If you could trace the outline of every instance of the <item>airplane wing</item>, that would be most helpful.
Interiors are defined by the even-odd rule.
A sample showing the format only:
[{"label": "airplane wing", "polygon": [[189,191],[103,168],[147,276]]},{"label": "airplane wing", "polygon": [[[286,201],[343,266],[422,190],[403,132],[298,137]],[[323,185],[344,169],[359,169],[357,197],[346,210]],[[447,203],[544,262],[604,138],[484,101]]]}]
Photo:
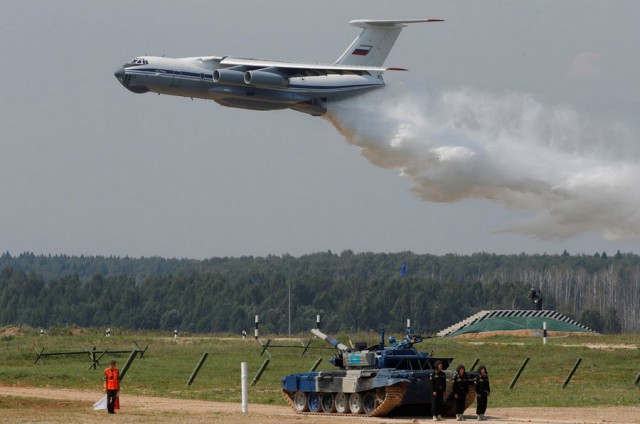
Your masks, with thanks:
[{"label": "airplane wing", "polygon": [[354,74],[358,75],[375,74],[380,74],[387,70],[403,70],[399,68],[392,68],[331,64],[319,64],[292,62],[269,61],[254,59],[249,59],[230,57],[226,57],[219,61],[222,68],[238,67],[242,67],[246,70],[251,70],[269,68],[275,68],[279,72],[290,75],[307,76],[334,74]]}]

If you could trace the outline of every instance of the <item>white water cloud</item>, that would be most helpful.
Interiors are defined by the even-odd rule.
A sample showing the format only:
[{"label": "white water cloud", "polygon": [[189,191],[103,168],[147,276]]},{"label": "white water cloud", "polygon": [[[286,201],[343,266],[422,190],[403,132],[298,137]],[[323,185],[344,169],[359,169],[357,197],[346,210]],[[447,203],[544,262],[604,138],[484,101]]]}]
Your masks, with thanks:
[{"label": "white water cloud", "polygon": [[436,202],[453,202],[468,198],[483,199],[499,203],[512,210],[519,211],[525,216],[496,230],[529,234],[541,239],[564,238],[585,232],[594,232],[609,240],[640,239],[640,141],[634,132],[620,123],[583,116],[567,105],[547,106],[529,95],[516,93],[494,94],[468,88],[446,91],[432,98],[426,90],[403,92],[388,86],[385,90],[333,105],[326,117],[351,144],[358,146],[369,161],[378,166],[397,170],[411,181],[410,188],[421,199]]}]

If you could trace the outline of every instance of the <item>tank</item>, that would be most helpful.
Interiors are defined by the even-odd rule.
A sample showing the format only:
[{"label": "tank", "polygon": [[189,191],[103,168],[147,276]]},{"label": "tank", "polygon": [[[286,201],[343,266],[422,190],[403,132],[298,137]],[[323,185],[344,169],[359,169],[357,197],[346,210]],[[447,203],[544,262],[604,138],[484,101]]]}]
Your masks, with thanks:
[{"label": "tank", "polygon": [[[409,415],[418,416],[431,415],[432,390],[429,378],[435,369],[437,361],[441,361],[447,378],[447,384],[444,399],[444,410],[446,416],[455,416],[455,406],[451,380],[456,372],[448,369],[454,358],[441,358],[416,350],[414,345],[423,341],[422,336],[414,335],[409,328],[404,339],[397,341],[392,337],[389,338],[389,346],[385,346],[383,329],[380,333],[380,343],[367,347],[367,343],[357,342],[353,350],[318,330],[314,329],[312,333],[335,347],[337,351],[329,362],[338,368],[334,370],[291,374],[281,378],[281,390],[286,401],[297,414],[359,414],[376,417],[395,415]],[[466,409],[475,399],[475,392],[473,382],[476,374],[468,371],[470,384],[465,406]]]}]

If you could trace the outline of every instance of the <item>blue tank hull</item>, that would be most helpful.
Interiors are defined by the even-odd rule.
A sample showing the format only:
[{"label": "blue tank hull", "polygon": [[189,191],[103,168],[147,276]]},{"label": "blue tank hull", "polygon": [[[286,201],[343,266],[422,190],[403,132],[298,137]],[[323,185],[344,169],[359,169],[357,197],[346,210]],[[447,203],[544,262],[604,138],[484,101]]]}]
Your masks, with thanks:
[{"label": "blue tank hull", "polygon": [[[297,413],[308,414],[363,414],[367,416],[378,416],[399,415],[405,413],[418,416],[431,414],[432,392],[430,377],[435,370],[437,361],[442,363],[447,380],[444,402],[445,415],[452,416],[456,413],[451,381],[455,373],[446,369],[452,363],[452,358],[436,358],[414,349],[412,344],[422,340],[418,335],[389,347],[384,347],[383,343],[359,350],[352,350],[319,332],[313,332],[337,347],[339,351],[330,362],[340,368],[335,370],[291,374],[281,378],[281,387],[284,398]],[[474,385],[470,383],[465,404],[467,408],[475,399]],[[469,373],[471,383],[473,381],[474,373]]]}]

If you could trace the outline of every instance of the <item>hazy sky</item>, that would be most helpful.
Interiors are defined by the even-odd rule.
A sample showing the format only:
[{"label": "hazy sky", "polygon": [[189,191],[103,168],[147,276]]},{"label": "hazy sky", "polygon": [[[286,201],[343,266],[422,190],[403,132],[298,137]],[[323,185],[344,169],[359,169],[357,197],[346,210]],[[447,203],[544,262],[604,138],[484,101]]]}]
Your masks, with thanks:
[{"label": "hazy sky", "polygon": [[[447,253],[549,253],[640,252],[639,188],[640,164],[640,2],[634,1],[334,1],[41,1],[4,0],[0,7],[0,250],[18,254],[24,251],[46,254],[189,257],[301,254],[324,251]],[[443,18],[445,23],[412,25],[403,31],[385,65],[410,68],[410,72],[386,73],[388,87],[363,101],[345,105],[349,118],[341,123],[359,131],[375,125],[377,137],[396,137],[398,129],[409,129],[416,152],[423,148],[418,132],[437,142],[436,151],[467,153],[475,159],[436,175],[422,162],[418,173],[370,161],[368,138],[346,140],[328,120],[291,111],[259,112],[221,107],[213,102],[152,94],[136,95],[124,89],[112,74],[124,62],[143,53],[173,57],[219,55],[332,63],[360,32],[347,21],[359,19]],[[358,110],[380,104],[384,110],[369,110],[361,121]],[[469,125],[470,115],[480,123]]]}]

